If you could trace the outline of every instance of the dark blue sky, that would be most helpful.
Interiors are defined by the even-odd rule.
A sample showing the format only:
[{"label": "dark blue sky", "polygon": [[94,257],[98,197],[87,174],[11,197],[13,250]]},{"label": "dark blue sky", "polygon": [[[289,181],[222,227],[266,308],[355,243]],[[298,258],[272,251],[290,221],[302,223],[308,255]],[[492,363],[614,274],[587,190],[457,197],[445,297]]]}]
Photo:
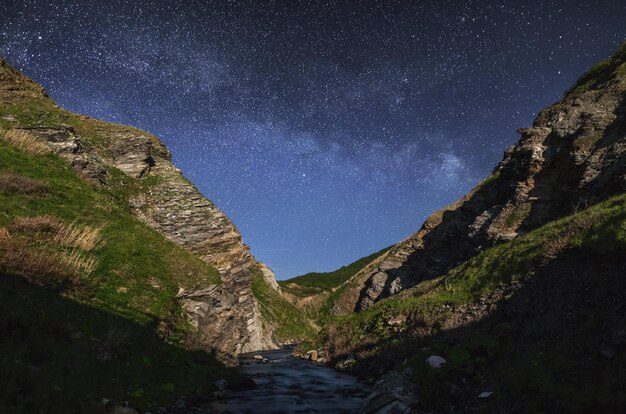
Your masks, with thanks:
[{"label": "dark blue sky", "polygon": [[516,128],[530,125],[539,109],[557,100],[585,69],[610,55],[626,37],[626,1],[339,1],[20,1],[4,0],[0,5],[0,51],[8,61],[42,84],[56,101],[70,110],[115,122],[134,125],[158,135],[172,150],[175,162],[198,188],[233,219],[256,256],[283,278],[311,271],[331,270],[398,241],[414,232],[431,212],[457,199],[489,173],[507,147],[517,140]]}]

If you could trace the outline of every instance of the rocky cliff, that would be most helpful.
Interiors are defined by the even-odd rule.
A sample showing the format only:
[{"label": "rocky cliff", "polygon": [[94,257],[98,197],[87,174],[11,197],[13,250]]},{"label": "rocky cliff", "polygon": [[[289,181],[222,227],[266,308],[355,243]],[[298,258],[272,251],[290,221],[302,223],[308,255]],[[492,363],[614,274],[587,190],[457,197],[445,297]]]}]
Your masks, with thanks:
[{"label": "rocky cliff", "polygon": [[258,303],[252,292],[250,268],[260,267],[267,283],[278,290],[272,271],[254,259],[234,224],[192,185],[171,162],[169,150],[155,137],[137,129],[108,123],[64,111],[52,101],[41,87],[0,59],[0,100],[5,104],[6,112],[1,119],[10,128],[24,130],[47,143],[52,150],[68,162],[81,176],[97,185],[111,188],[122,193],[129,180],[135,180],[133,188],[139,189],[124,195],[136,216],[170,240],[183,247],[220,271],[221,283],[216,285],[181,286],[177,295],[190,320],[203,336],[205,343],[225,354],[234,355],[255,350],[277,348],[272,326],[263,320]]},{"label": "rocky cliff", "polygon": [[540,112],[532,127],[520,129],[521,140],[506,150],[504,157],[490,176],[457,202],[435,213],[427,219],[420,230],[391,249],[373,269],[356,276],[357,286],[349,288],[337,302],[343,312],[366,309],[377,301],[416,285],[420,282],[437,277],[489,247],[511,240],[552,220],[564,216],[626,190],[626,46],[622,46],[611,59],[597,65],[580,79],[561,101]]}]

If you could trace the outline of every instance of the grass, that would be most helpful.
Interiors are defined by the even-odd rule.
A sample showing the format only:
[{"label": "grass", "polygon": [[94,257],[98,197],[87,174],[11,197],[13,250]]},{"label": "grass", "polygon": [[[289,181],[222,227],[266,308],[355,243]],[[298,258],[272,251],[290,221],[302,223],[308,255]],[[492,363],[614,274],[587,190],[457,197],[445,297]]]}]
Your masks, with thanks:
[{"label": "grass", "polygon": [[[419,291],[419,284],[413,296],[385,300],[366,311],[345,316],[337,319],[350,323],[367,323],[380,316],[417,309],[426,310],[439,309],[443,305],[470,303],[492,292],[497,288],[511,282],[532,271],[537,267],[545,264],[546,259],[552,259],[565,250],[572,247],[587,249],[599,255],[603,255],[626,251],[626,195],[619,195],[575,214],[554,221],[509,242],[495,246],[470,259],[441,277],[436,288],[424,294]],[[557,244],[559,251],[554,251]]]},{"label": "grass", "polygon": [[213,388],[213,381],[228,377],[236,374],[220,365],[210,353],[189,351],[161,340],[155,333],[156,327],[152,324],[139,324],[89,305],[65,298],[57,292],[32,285],[20,277],[0,273],[0,366],[0,412],[23,413],[43,412],[106,413],[112,405],[128,401],[135,409],[146,410],[155,405],[166,404],[182,393],[190,398],[201,396]]},{"label": "grass", "polygon": [[[182,248],[169,241],[135,217],[128,204],[131,195],[144,190],[149,183],[131,179],[113,168],[108,171],[108,186],[93,185],[80,178],[66,162],[50,152],[38,153],[18,141],[1,139],[0,147],[0,282],[10,286],[11,298],[1,298],[3,309],[0,319],[2,362],[0,412],[104,412],[99,400],[106,398],[118,404],[128,400],[135,408],[146,408],[153,404],[167,402],[182,394],[193,396],[211,389],[212,380],[228,373],[209,353],[185,351],[184,345],[192,341],[193,333],[175,299],[179,287],[190,288],[220,282],[218,271]],[[76,340],[59,334],[65,320],[75,327]],[[122,350],[113,360],[102,361],[103,350],[118,347]],[[109,325],[124,327],[121,332],[110,331]]]},{"label": "grass", "polygon": [[333,272],[319,273],[310,273],[290,279],[278,282],[284,292],[292,295],[298,298],[310,299],[306,306],[302,306],[307,317],[321,326],[325,325],[331,316],[331,312],[336,300],[338,300],[350,282],[351,278],[377,258],[388,251],[392,247],[388,247],[358,260]]},{"label": "grass", "polygon": [[[381,301],[364,312],[334,318],[320,336],[331,354],[340,359],[353,352],[362,360],[361,373],[368,375],[403,365],[412,367],[423,397],[422,403],[429,412],[448,412],[466,404],[479,404],[481,410],[495,412],[513,403],[524,408],[519,412],[588,412],[610,410],[626,405],[626,395],[623,391],[626,356],[618,352],[610,362],[598,353],[607,343],[605,331],[612,325],[619,326],[621,314],[613,307],[623,291],[623,275],[616,264],[626,252],[626,194],[621,194],[571,215],[549,223],[512,241],[488,249],[437,279],[432,289],[420,289],[420,285],[401,296]],[[515,309],[521,316],[514,320],[507,311],[509,304],[504,304],[499,317],[490,324],[479,319],[466,325],[466,330],[448,328],[454,310],[477,303],[510,286],[524,285],[534,279],[557,290],[551,292],[541,285],[533,292],[520,293]],[[491,382],[497,383],[500,397],[488,402],[476,402],[476,396]],[[425,365],[424,360],[432,354],[443,355],[449,361],[444,369],[434,372]],[[552,328],[544,327],[541,322],[550,306],[558,320]],[[387,322],[403,314],[408,322],[396,325]]]},{"label": "grass", "polygon": [[42,155],[51,152],[51,150],[49,146],[26,131],[14,129],[6,129],[0,128],[0,139],[28,153],[36,155]]},{"label": "grass", "polygon": [[281,342],[298,342],[309,339],[315,336],[316,330],[302,310],[297,308],[283,297],[266,283],[258,268],[251,269],[252,285],[252,290],[254,295],[258,301],[263,318],[269,323],[277,327],[276,333],[278,338]]},{"label": "grass", "polygon": [[608,80],[613,76],[615,72],[626,72],[626,42],[625,41],[620,47],[616,53],[609,59],[599,62],[582,75],[573,86],[565,92],[564,96],[577,96]]},{"label": "grass", "polygon": [[332,272],[323,272],[321,273],[313,272],[300,276],[278,282],[282,289],[297,296],[301,297],[313,295],[321,292],[330,291],[338,287],[349,280],[353,276],[375,259],[389,250],[390,246],[363,258],[343,267]]}]

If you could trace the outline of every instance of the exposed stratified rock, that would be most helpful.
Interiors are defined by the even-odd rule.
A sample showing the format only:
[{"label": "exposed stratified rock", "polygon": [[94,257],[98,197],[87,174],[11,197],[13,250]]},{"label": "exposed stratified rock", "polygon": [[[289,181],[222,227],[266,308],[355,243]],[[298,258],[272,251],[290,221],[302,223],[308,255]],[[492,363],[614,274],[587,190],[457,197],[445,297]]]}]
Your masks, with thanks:
[{"label": "exposed stratified rock", "polygon": [[521,140],[506,151],[504,157],[491,176],[459,201],[429,217],[419,231],[394,247],[373,270],[357,276],[360,286],[348,289],[337,302],[350,303],[355,310],[365,309],[378,300],[440,275],[486,248],[498,243],[510,240],[543,224],[612,195],[626,190],[626,67],[626,46],[622,46],[617,55],[591,80],[569,93],[562,101],[542,111],[531,128],[520,129]]},{"label": "exposed stratified rock", "polygon": [[178,296],[193,325],[201,332],[208,343],[221,352],[232,355],[266,349],[275,349],[278,345],[273,338],[272,333],[264,330],[257,302],[254,298],[250,289],[248,271],[245,269],[220,285],[211,285],[205,288],[180,292]]},{"label": "exposed stratified rock", "polygon": [[415,384],[412,378],[412,373],[410,369],[406,369],[402,371],[391,371],[383,376],[377,381],[371,394],[367,397],[359,411],[359,414],[407,414],[417,412],[416,407],[419,401]]},{"label": "exposed stratified rock", "polygon": [[154,146],[152,141],[148,137],[139,135],[127,137],[116,142],[111,149],[111,153],[113,158],[113,165],[128,175],[138,179],[150,171],[150,169],[155,163],[155,158],[152,156],[156,153],[162,158],[169,159],[169,153],[164,153]]},{"label": "exposed stratified rock", "polygon": [[52,150],[70,163],[74,169],[87,179],[94,182],[105,183],[107,173],[104,161],[92,151],[87,151],[78,136],[72,128],[67,127],[65,128],[31,128],[26,130],[48,143]]},{"label": "exposed stratified rock", "polygon": [[[273,288],[279,290],[271,270],[254,259],[236,227],[224,214],[183,177],[179,170],[172,165],[170,152],[156,137],[133,128],[104,122],[60,110],[40,86],[8,65],[0,57],[0,98],[9,101],[34,101],[43,108],[54,108],[55,118],[41,117],[28,131],[46,142],[54,152],[70,163],[75,170],[90,181],[105,185],[114,177],[110,169],[115,168],[132,178],[143,182],[138,193],[134,194],[129,201],[137,216],[172,241],[186,248],[220,271],[221,284],[201,287],[191,290],[186,286],[181,287],[180,300],[190,319],[205,339],[205,345],[228,355],[278,347],[270,324],[264,324],[257,302],[252,292],[249,268],[259,266],[265,282]],[[11,122],[17,118],[9,113],[4,119]],[[66,121],[77,128],[64,125],[58,120]],[[48,126],[45,122],[53,122],[54,127]]]},{"label": "exposed stratified rock", "polygon": [[274,272],[268,267],[263,263],[259,263],[259,269],[263,278],[265,281],[271,288],[280,293],[281,291],[280,287],[276,280]]},{"label": "exposed stratified rock", "polygon": [[[222,212],[181,175],[179,170],[169,162],[169,154],[158,150],[147,140],[133,137],[128,145],[118,144],[113,147],[119,152],[113,152],[114,162],[124,166],[123,171],[132,176],[143,176],[148,172],[157,181],[144,192],[131,199],[131,204],[137,216],[171,240],[183,246],[220,270],[222,284],[180,292],[179,296],[192,324],[198,328],[207,343],[220,352],[231,355],[265,349],[275,349],[279,346],[268,326],[264,325],[258,304],[251,290],[251,279],[249,270],[253,265],[266,269],[263,276],[275,283],[271,270],[254,259],[236,227]],[[130,155],[123,155],[124,148],[128,150]]]},{"label": "exposed stratified rock", "polygon": [[154,185],[146,192],[135,197],[131,202],[139,217],[173,241],[185,247],[216,267],[223,273],[236,273],[256,263],[249,251],[248,247],[243,244],[240,233],[228,218],[212,203],[208,200],[192,185],[169,163],[155,162],[153,174],[158,178],[158,183]]}]

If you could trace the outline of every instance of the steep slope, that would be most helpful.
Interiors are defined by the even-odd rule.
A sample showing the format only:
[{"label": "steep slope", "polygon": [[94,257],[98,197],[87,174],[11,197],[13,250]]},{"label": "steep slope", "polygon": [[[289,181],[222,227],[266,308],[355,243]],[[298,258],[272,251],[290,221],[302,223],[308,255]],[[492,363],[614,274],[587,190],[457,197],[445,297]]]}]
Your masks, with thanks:
[{"label": "steep slope", "polygon": [[[345,359],[352,355],[352,371],[368,377],[380,376],[395,368],[404,373],[403,395],[416,394],[419,400],[411,400],[415,412],[458,413],[492,412],[521,413],[535,412],[620,413],[626,408],[626,314],[623,309],[626,286],[626,194],[620,194],[575,214],[553,221],[511,241],[489,248],[438,278],[423,282],[394,296],[376,303],[366,310],[337,318],[328,325],[322,336],[331,361],[346,367]],[[364,412],[375,412],[398,398],[387,394],[373,397]],[[426,359],[433,355],[442,356],[448,362],[438,370],[430,368]],[[494,393],[488,398],[476,398],[483,392]]]},{"label": "steep slope", "polygon": [[[334,304],[347,303],[342,315],[331,319],[319,337],[332,364],[367,377],[381,377],[361,413],[387,412],[393,409],[403,412],[463,413],[492,412],[520,413],[535,412],[617,413],[626,410],[626,315],[624,311],[626,252],[626,43],[610,60],[600,63],[583,76],[562,101],[541,112],[532,128],[521,130],[522,140],[507,151],[491,176],[460,200],[430,217],[419,231],[368,265],[372,270],[355,275],[349,287]],[[428,358],[435,356],[445,364],[433,368]]]},{"label": "steep slope", "polygon": [[623,45],[611,59],[596,66],[581,78],[564,99],[541,112],[531,128],[519,129],[522,139],[506,151],[503,159],[495,169],[493,174],[460,200],[430,216],[419,231],[395,246],[373,270],[358,277],[353,288],[347,290],[337,303],[350,303],[346,310],[364,310],[377,301],[445,273],[465,260],[496,244],[509,241],[550,221],[595,203],[626,189],[626,144],[624,140],[624,130],[626,122],[626,46]]},{"label": "steep slope", "polygon": [[[84,179],[91,182],[94,190],[112,193],[117,200],[142,221],[168,239],[219,271],[218,283],[179,283],[175,294],[185,310],[189,319],[202,335],[204,344],[228,355],[260,349],[270,349],[278,346],[270,324],[265,323],[251,289],[250,267],[261,266],[264,270],[265,282],[277,288],[271,270],[256,261],[242,241],[240,233],[229,219],[191,185],[171,163],[169,151],[156,137],[134,128],[112,124],[68,112],[60,108],[49,98],[41,87],[0,60],[0,125],[8,136],[26,135],[46,144],[52,152],[66,161]],[[96,200],[93,208],[100,208]],[[26,209],[23,214],[33,214]],[[190,281],[195,278],[190,271]]]},{"label": "steep slope", "polygon": [[283,296],[299,308],[305,310],[307,314],[318,322],[323,322],[331,313],[338,313],[338,305],[335,301],[348,286],[348,284],[354,277],[362,272],[367,272],[374,261],[390,249],[386,248],[381,250],[331,272],[320,273],[314,272],[278,282],[282,290]]}]

